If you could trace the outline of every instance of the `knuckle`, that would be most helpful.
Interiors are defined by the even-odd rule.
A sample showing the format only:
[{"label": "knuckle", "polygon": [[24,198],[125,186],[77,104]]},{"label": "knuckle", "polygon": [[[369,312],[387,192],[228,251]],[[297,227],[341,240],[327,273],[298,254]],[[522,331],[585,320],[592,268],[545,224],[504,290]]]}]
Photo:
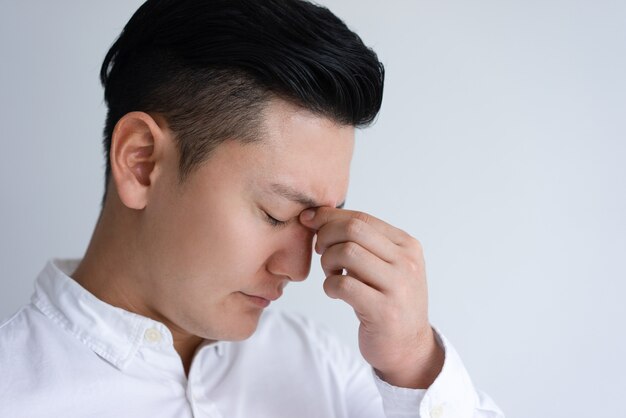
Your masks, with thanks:
[{"label": "knuckle", "polygon": [[412,252],[422,253],[423,249],[422,245],[420,241],[404,231],[400,230],[400,239],[402,246],[406,248]]},{"label": "knuckle", "polygon": [[412,237],[411,238],[411,242],[412,248],[417,251],[421,254],[423,252],[423,248],[422,243],[418,240]]},{"label": "knuckle", "polygon": [[347,222],[346,227],[346,233],[348,238],[351,239],[355,239],[359,237],[361,232],[363,228],[363,221],[357,218],[352,218]]},{"label": "knuckle", "polygon": [[330,276],[324,281],[323,286],[325,293],[330,296],[336,298],[350,293],[354,285],[350,277],[346,276]]},{"label": "knuckle", "polygon": [[354,286],[354,282],[349,276],[345,276],[340,278],[337,281],[337,291],[342,294],[352,293],[351,292]]},{"label": "knuckle", "polygon": [[353,242],[348,242],[342,245],[342,255],[348,258],[355,258],[358,256],[359,248],[358,244],[357,244]]},{"label": "knuckle", "polygon": [[357,211],[356,213],[355,211],[353,218],[366,223],[370,223],[371,219],[371,216],[366,213]]},{"label": "knuckle", "polygon": [[406,266],[407,266],[407,270],[411,273],[419,273],[421,270],[421,264],[412,259],[410,259],[409,261],[408,259]]},{"label": "knuckle", "polygon": [[417,273],[421,271],[421,267],[422,263],[415,256],[411,255],[405,255],[402,260],[402,264],[406,270],[410,273]]},{"label": "knuckle", "polygon": [[330,251],[326,251],[321,255],[320,260],[320,264],[321,264],[323,268],[325,268],[329,267],[330,259],[332,254]]},{"label": "knuckle", "polygon": [[411,247],[409,248],[414,248],[415,245],[420,245],[418,240],[411,236],[410,234],[403,230],[399,230],[400,236],[400,241],[406,246]]}]

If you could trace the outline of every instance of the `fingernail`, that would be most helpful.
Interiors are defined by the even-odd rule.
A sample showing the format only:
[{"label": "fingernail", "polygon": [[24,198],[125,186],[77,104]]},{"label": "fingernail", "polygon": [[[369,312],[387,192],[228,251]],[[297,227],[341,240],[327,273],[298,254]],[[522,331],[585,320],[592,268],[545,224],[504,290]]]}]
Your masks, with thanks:
[{"label": "fingernail", "polygon": [[313,219],[315,215],[315,210],[311,209],[306,209],[308,210],[303,211],[301,215],[301,219],[307,221],[309,221]]}]

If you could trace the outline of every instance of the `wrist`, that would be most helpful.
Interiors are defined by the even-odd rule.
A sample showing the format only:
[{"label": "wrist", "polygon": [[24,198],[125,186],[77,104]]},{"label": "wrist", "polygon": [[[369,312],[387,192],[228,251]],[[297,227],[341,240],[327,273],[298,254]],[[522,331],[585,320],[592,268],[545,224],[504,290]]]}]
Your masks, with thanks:
[{"label": "wrist", "polygon": [[445,355],[444,351],[437,342],[434,332],[430,326],[422,339],[419,347],[416,347],[415,356],[403,362],[397,370],[392,370],[384,371],[375,369],[381,379],[394,386],[415,389],[427,389],[434,381],[441,371],[445,359]]}]

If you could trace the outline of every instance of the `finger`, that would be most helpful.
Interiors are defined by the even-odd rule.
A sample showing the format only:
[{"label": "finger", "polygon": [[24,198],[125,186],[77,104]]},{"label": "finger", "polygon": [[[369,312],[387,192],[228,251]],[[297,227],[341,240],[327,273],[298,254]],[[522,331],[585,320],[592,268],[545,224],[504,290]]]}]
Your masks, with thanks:
[{"label": "finger", "polygon": [[346,242],[354,242],[358,244],[386,262],[390,263],[394,260],[399,249],[389,238],[381,233],[372,226],[358,218],[353,217],[345,220],[332,221],[322,226],[316,236],[315,250],[318,254],[322,254],[329,247],[336,244]]},{"label": "finger", "polygon": [[373,216],[363,212],[332,208],[332,207],[323,207],[313,208],[305,210],[301,213],[299,217],[302,224],[314,230],[318,230],[324,225],[332,221],[338,220],[342,220],[346,221],[352,218],[358,219],[370,225],[381,233],[389,238],[393,242],[398,245],[405,243],[409,235],[405,232]]},{"label": "finger", "polygon": [[381,305],[383,296],[381,293],[350,275],[333,275],[326,278],[323,285],[325,293],[330,297],[336,299],[340,299],[352,306],[359,317],[364,317],[372,316],[367,313]]},{"label": "finger", "polygon": [[323,269],[327,276],[334,275],[340,275],[343,269],[347,270],[347,274],[360,280],[379,291],[385,293],[390,290],[392,284],[389,279],[393,273],[391,265],[377,257],[359,245],[353,242],[335,244],[330,247],[323,253],[320,261]]}]

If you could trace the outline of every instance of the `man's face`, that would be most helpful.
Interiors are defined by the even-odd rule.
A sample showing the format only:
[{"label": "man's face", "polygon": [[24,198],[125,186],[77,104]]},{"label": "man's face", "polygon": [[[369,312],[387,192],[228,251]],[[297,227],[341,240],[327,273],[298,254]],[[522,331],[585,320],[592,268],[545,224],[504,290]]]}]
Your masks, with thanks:
[{"label": "man's face", "polygon": [[[241,340],[249,337],[256,328],[263,306],[247,295],[277,298],[288,281],[304,280],[309,274],[314,232],[299,223],[298,216],[305,208],[317,205],[334,207],[343,204],[347,191],[354,138],[354,127],[341,126],[280,100],[273,100],[267,107],[264,121],[267,138],[251,145],[229,140],[218,146],[210,158],[190,176],[182,187],[176,185],[177,156],[173,153],[166,158],[160,183],[156,184],[145,209],[140,241],[145,246],[140,252],[149,255],[143,291],[151,309],[169,325],[191,334],[214,340]],[[314,201],[303,204],[291,199],[307,197]],[[288,223],[274,226],[269,216]]]}]

